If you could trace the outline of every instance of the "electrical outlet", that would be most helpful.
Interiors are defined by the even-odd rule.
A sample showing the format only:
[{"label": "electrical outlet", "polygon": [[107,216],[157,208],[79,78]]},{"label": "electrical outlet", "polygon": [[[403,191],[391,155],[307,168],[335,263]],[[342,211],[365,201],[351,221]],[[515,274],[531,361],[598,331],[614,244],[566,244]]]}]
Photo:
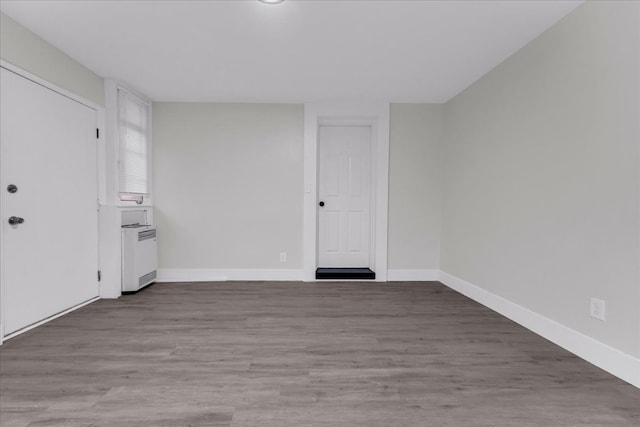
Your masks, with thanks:
[{"label": "electrical outlet", "polygon": [[605,319],[605,301],[600,299],[594,298],[590,298],[590,313],[591,317],[604,321]]},{"label": "electrical outlet", "polygon": [[280,255],[280,262],[283,263],[287,262],[287,253],[285,252],[281,252]]}]

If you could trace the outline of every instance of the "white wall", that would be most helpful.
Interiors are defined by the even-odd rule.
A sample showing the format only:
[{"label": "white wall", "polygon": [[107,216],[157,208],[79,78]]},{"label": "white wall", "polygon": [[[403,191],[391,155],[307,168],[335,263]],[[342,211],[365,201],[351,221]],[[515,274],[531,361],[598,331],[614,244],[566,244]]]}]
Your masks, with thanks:
[{"label": "white wall", "polygon": [[[208,272],[187,276],[198,279],[224,278],[229,269],[302,270],[303,142],[303,105],[175,103],[154,103],[154,197],[156,221],[159,227],[159,263],[164,278],[186,277],[183,270],[220,270],[224,273]],[[438,268],[440,222],[439,159],[438,142],[442,135],[442,106],[397,104],[391,106],[391,135],[389,260],[393,269],[421,270]],[[288,262],[279,263],[279,252],[288,252]],[[167,270],[183,271],[179,274],[167,274]]]},{"label": "white wall", "polygon": [[[154,103],[154,201],[159,240],[159,261],[161,269],[302,269],[303,123],[303,105],[174,103]],[[287,263],[279,263],[280,252],[288,252]]]},{"label": "white wall", "polygon": [[[586,2],[556,25],[448,103],[446,107],[447,133],[445,159],[442,270],[632,356],[640,356],[640,294],[639,127],[639,4],[635,2]],[[589,317],[589,297],[606,300],[606,322]]]},{"label": "white wall", "polygon": [[441,148],[444,135],[444,107],[440,105],[416,104],[391,104],[390,117],[389,240],[388,264],[390,270],[439,270],[441,215]]},{"label": "white wall", "polygon": [[3,13],[0,13],[0,57],[4,60],[13,64],[33,74],[100,105],[104,106],[104,90],[102,78],[15,21]]}]

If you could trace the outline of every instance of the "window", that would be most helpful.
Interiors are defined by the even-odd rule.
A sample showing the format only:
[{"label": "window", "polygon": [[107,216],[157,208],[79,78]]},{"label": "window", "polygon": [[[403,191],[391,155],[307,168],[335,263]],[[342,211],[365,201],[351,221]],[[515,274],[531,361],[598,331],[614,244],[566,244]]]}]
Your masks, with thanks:
[{"label": "window", "polygon": [[118,87],[118,117],[119,139],[119,186],[120,200],[142,202],[144,196],[150,194],[150,104],[146,101]]}]

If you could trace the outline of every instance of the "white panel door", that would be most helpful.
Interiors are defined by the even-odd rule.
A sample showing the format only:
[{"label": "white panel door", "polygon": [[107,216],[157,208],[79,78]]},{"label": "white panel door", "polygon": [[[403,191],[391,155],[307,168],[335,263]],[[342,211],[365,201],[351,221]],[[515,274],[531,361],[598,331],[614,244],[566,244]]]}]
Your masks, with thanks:
[{"label": "white panel door", "polygon": [[[98,296],[97,278],[98,260],[96,127],[97,111],[3,68],[1,72],[0,158],[1,170],[0,174],[2,245],[2,308],[4,336]],[[24,223],[13,225],[9,224],[10,217],[23,218]],[[16,185],[17,191],[13,194],[6,189],[10,185]]]},{"label": "white panel door", "polygon": [[319,181],[318,232],[318,267],[370,267],[370,231],[371,216],[370,207],[371,193],[370,188],[371,126],[321,126],[319,130]]}]

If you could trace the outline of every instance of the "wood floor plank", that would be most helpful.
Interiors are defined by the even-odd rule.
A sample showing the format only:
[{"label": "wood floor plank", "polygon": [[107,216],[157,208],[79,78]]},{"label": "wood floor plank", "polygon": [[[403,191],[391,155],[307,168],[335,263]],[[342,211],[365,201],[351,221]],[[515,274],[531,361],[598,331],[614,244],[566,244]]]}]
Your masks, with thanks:
[{"label": "wood floor plank", "polygon": [[4,426],[223,426],[228,427],[281,426],[568,426],[585,425],[640,426],[640,391],[486,308],[436,282],[408,283],[373,283],[220,282],[160,284],[116,300],[101,300],[10,340],[0,347],[0,424]]}]

